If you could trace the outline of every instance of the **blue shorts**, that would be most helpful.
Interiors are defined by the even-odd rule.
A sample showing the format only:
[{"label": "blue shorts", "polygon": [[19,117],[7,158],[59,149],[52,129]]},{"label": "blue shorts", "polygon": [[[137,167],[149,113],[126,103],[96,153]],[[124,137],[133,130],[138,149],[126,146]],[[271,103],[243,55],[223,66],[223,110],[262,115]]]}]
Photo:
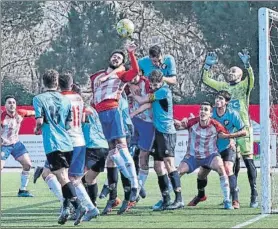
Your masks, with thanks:
[{"label": "blue shorts", "polygon": [[72,157],[69,169],[69,176],[83,176],[84,174],[85,163],[86,151],[86,146],[80,146],[78,147],[73,147],[73,150]]},{"label": "blue shorts", "polygon": [[215,156],[219,156],[219,157],[221,156],[217,153],[214,153],[203,159],[197,159],[193,156],[189,155],[191,156],[185,155],[185,156],[182,161],[183,162],[184,162],[188,165],[189,169],[190,170],[186,173],[191,173],[195,170],[201,166],[205,167],[206,168],[210,168],[210,165]]},{"label": "blue shorts", "polygon": [[99,118],[102,125],[103,131],[104,134],[107,141],[111,141],[116,139],[123,138],[127,136],[125,126],[123,120],[122,112],[120,112],[118,108],[115,108],[113,109],[99,112]]},{"label": "blue shorts", "polygon": [[26,153],[28,153],[27,149],[25,148],[24,144],[19,141],[17,143],[10,145],[6,146],[2,145],[1,148],[1,160],[6,160],[10,155],[10,154],[16,159]]},{"label": "blue shorts", "polygon": [[133,145],[137,145],[140,150],[148,152],[150,152],[152,149],[153,144],[155,135],[155,129],[152,122],[147,122],[137,117],[133,117],[132,120],[134,127],[134,136],[133,136],[131,141]]}]

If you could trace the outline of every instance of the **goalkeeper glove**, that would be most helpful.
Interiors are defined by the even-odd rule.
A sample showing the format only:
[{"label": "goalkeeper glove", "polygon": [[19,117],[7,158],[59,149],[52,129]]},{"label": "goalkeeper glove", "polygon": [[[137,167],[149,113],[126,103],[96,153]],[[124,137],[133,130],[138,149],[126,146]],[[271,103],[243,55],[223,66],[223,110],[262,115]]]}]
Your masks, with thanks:
[{"label": "goalkeeper glove", "polygon": [[218,62],[218,58],[216,53],[214,52],[209,52],[206,57],[205,62],[204,68],[207,70],[209,70],[210,69],[212,65],[216,64]]},{"label": "goalkeeper glove", "polygon": [[243,49],[242,52],[239,52],[238,55],[242,61],[245,67],[245,68],[249,68],[250,66],[250,57],[249,53],[247,49]]}]

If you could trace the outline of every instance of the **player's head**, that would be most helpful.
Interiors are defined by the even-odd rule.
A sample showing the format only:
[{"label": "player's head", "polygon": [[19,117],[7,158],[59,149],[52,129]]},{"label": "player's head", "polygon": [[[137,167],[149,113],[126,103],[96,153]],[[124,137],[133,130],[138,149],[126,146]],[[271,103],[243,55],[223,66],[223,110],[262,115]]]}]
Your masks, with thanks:
[{"label": "player's head", "polygon": [[132,79],[130,83],[132,84],[136,84],[135,85],[139,83],[140,81],[141,76],[145,75],[143,74],[143,70],[140,69],[138,74],[136,75],[138,76],[136,76]]},{"label": "player's head", "polygon": [[155,45],[149,48],[149,56],[153,64],[153,65],[158,66],[162,65],[161,64],[162,57],[162,53],[161,48],[157,45]]},{"label": "player's head", "polygon": [[150,86],[153,91],[158,90],[163,84],[163,73],[159,70],[153,70],[150,75]]},{"label": "player's head", "polygon": [[73,81],[73,77],[71,73],[67,72],[68,73],[64,73],[59,76],[59,85],[61,90],[63,91],[68,90],[72,90]]},{"label": "player's head", "polygon": [[58,87],[58,81],[59,75],[57,71],[53,69],[49,69],[51,70],[47,70],[43,75],[43,83],[46,88],[51,89],[55,89],[55,91]]},{"label": "player's head", "polygon": [[210,102],[202,102],[201,104],[199,116],[200,116],[200,120],[203,121],[207,121],[212,115],[212,106]]},{"label": "player's head", "polygon": [[126,58],[125,53],[123,50],[114,50],[111,55],[109,61],[109,67],[113,69],[115,69],[119,67],[120,66],[125,63]]},{"label": "player's head", "polygon": [[227,105],[231,99],[231,95],[228,91],[222,90],[220,91],[216,94],[215,101],[215,105],[218,109],[219,108],[223,107]]},{"label": "player's head", "polygon": [[12,95],[7,95],[5,98],[5,107],[8,112],[12,113],[16,111],[16,107],[17,103],[16,105],[16,100],[14,96]]},{"label": "player's head", "polygon": [[243,73],[242,69],[238,68],[240,67],[234,66],[230,68],[227,75],[226,76],[226,80],[231,83],[234,84],[240,82],[242,78],[243,74]]}]

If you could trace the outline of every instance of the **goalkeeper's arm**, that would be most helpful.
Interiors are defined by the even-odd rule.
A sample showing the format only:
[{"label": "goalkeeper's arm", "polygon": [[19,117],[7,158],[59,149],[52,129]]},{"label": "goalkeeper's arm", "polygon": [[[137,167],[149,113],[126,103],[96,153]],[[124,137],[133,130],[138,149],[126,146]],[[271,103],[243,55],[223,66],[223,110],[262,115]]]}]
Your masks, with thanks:
[{"label": "goalkeeper's arm", "polygon": [[211,78],[211,74],[208,69],[203,68],[202,73],[202,82],[213,89],[216,89],[214,90],[219,91],[224,88],[226,84],[225,82],[221,82],[213,79]]}]

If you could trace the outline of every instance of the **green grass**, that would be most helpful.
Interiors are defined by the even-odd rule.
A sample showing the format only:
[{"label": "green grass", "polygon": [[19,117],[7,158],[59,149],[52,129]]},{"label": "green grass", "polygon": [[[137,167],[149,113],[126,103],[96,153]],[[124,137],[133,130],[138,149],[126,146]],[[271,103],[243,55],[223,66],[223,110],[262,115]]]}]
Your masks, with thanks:
[{"label": "green grass", "polygon": [[[151,172],[147,181],[146,188],[148,196],[139,202],[136,208],[122,216],[118,216],[115,209],[109,216],[102,216],[89,222],[82,223],[79,227],[102,228],[230,228],[234,226],[256,217],[260,214],[260,209],[253,209],[249,208],[249,195],[250,191],[246,173],[240,173],[239,187],[240,185],[240,196],[241,208],[238,210],[224,210],[220,205],[222,198],[218,177],[215,172],[210,175],[207,189],[208,201],[201,203],[196,207],[185,207],[184,209],[175,211],[154,212],[149,208],[160,199],[160,195],[155,174]],[[59,208],[59,203],[48,189],[42,179],[38,179],[36,186],[30,182],[29,188],[35,196],[34,198],[17,198],[17,193],[20,180],[19,173],[1,173],[1,228],[62,228],[57,223]],[[189,202],[196,192],[196,174],[183,176],[182,180],[183,196],[185,203]],[[277,215],[272,215],[246,227],[269,228],[273,228],[277,227],[278,218]],[[106,200],[98,200],[99,209],[101,210],[105,207]],[[101,188],[106,174],[102,174],[99,179],[99,190]],[[62,227],[73,227],[73,222],[69,221]],[[119,197],[122,197],[122,189],[119,185]]]}]

